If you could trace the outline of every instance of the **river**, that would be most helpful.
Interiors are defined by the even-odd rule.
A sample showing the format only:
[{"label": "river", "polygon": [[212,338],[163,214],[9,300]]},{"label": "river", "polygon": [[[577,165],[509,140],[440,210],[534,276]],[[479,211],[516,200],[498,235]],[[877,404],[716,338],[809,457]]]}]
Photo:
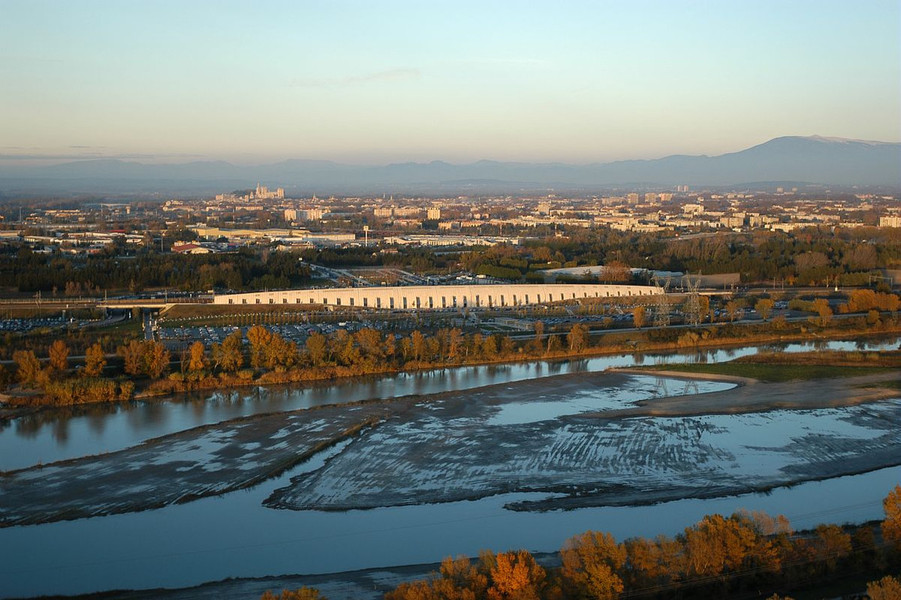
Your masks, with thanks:
[{"label": "river", "polygon": [[[591,528],[610,532],[619,539],[639,535],[673,534],[711,512],[729,514],[740,508],[786,514],[797,529],[823,522],[858,522],[882,517],[881,500],[901,478],[901,467],[775,489],[771,493],[702,500],[690,499],[647,506],[590,508],[539,513],[508,511],[503,505],[543,494],[504,494],[479,500],[337,512],[273,510],[262,506],[263,499],[301,473],[319,469],[329,457],[343,451],[341,445],[317,456],[314,460],[250,490],[145,512],[31,526],[0,529],[0,596],[77,593],[114,589],[188,586],[229,577],[249,577],[297,573],[321,573],[436,561],[449,554],[475,554],[481,549],[526,548],[533,551],[556,551],[567,537]],[[721,361],[761,350],[754,347],[675,354],[603,357],[569,362],[465,368],[421,373],[299,390],[287,388],[257,389],[176,401],[137,403],[99,414],[67,415],[31,428],[15,423],[0,434],[0,455],[6,468],[85,454],[133,445],[152,437],[241,416],[373,398],[440,392],[580,371],[598,371],[610,367],[683,361]],[[897,348],[898,338],[857,342],[827,342],[824,347],[836,349]],[[783,351],[807,350],[811,345],[790,344]]]}]

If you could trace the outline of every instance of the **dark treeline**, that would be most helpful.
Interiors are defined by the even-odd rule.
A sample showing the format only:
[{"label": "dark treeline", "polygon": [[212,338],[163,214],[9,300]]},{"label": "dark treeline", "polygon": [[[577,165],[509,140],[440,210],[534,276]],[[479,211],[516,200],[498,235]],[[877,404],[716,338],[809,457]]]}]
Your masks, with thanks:
[{"label": "dark treeline", "polygon": [[395,266],[421,273],[448,273],[459,269],[512,281],[535,281],[543,279],[542,269],[586,265],[606,265],[614,267],[606,277],[617,282],[629,277],[626,266],[694,273],[739,273],[745,282],[769,282],[776,280],[791,285],[817,285],[837,282],[844,285],[865,285],[876,269],[901,267],[901,234],[896,229],[863,227],[854,229],[822,228],[789,233],[760,231],[748,234],[726,233],[672,239],[671,234],[624,232],[609,229],[573,230],[567,236],[527,240],[520,246],[500,245],[455,253],[438,253],[423,248],[405,248],[385,253],[362,247],[309,250],[301,252],[273,252],[267,247],[247,247],[233,253],[188,256],[156,252],[153,242],[134,249],[118,241],[96,255],[69,255],[56,250],[46,254],[13,245],[0,248],[0,281],[21,291],[76,295],[115,290],[138,291],[159,288],[190,290],[225,289],[240,290],[286,288],[310,283],[309,263],[335,267],[368,266]]},{"label": "dark treeline", "polygon": [[572,232],[566,237],[535,240],[519,247],[497,246],[463,254],[461,264],[470,271],[512,280],[530,280],[539,276],[539,269],[588,265],[624,265],[661,270],[709,274],[738,272],[745,282],[784,281],[788,284],[823,284],[838,279],[841,284],[866,284],[873,269],[901,266],[901,235],[896,230],[871,228],[844,229],[820,228],[791,233],[763,232],[740,234],[726,232],[708,236],[673,239],[670,234],[649,234],[601,229]]},{"label": "dark treeline", "polygon": [[[901,567],[901,486],[896,486],[883,501],[886,517],[876,532],[870,525],[846,528],[824,524],[809,532],[794,533],[785,517],[773,517],[761,512],[739,512],[728,517],[710,515],[673,537],[661,535],[653,539],[631,538],[619,543],[609,534],[589,530],[566,541],[559,553],[559,567],[542,567],[529,551],[482,552],[477,562],[465,557],[445,558],[438,571],[425,579],[402,584],[385,595],[385,600],[609,600],[635,598],[664,599],[698,599],[744,597],[783,599],[775,590],[798,589],[808,586],[821,588],[834,580],[856,575],[860,582]],[[901,586],[896,578],[887,576],[866,585],[871,600],[897,599]],[[304,588],[295,592],[285,591],[281,598],[322,598],[315,589]],[[262,598],[280,598],[268,592]]]},{"label": "dark treeline", "polygon": [[42,292],[48,295],[73,296],[98,294],[106,290],[128,290],[134,292],[150,289],[168,288],[189,291],[203,291],[216,288],[238,290],[286,288],[305,284],[310,281],[310,269],[296,254],[245,249],[232,253],[201,255],[162,254],[145,251],[130,255],[118,252],[114,245],[95,255],[71,256],[56,251],[48,254],[32,252],[28,247],[0,251],[0,281],[13,286],[20,292]]}]

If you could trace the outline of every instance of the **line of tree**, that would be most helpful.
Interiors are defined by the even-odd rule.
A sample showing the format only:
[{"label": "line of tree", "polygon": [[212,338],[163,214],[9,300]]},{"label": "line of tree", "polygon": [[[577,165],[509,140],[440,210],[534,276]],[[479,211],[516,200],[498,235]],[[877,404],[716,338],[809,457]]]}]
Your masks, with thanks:
[{"label": "line of tree", "polygon": [[461,255],[461,266],[471,271],[511,280],[530,280],[540,269],[598,265],[630,265],[670,271],[698,273],[740,273],[743,282],[758,282],[778,280],[789,285],[815,285],[835,283],[846,285],[865,285],[877,269],[898,267],[901,263],[901,237],[896,230],[884,228],[841,229],[843,228],[810,228],[795,232],[756,232],[752,235],[722,232],[712,236],[674,240],[669,233],[622,232],[603,228],[571,232],[565,237],[554,237],[531,241],[519,246],[498,246],[470,251]]},{"label": "line of tree", "polygon": [[[263,384],[323,380],[397,371],[510,361],[548,359],[590,355],[602,348],[591,341],[587,324],[573,323],[567,333],[547,331],[543,321],[534,321],[534,334],[526,339],[513,340],[509,335],[469,332],[453,327],[430,332],[415,330],[404,336],[367,327],[353,333],[340,329],[329,334],[313,333],[300,345],[259,324],[246,330],[236,329],[221,342],[208,347],[198,340],[174,357],[162,342],[133,339],[115,349],[122,362],[107,368],[103,347],[98,341],[85,349],[84,365],[73,374],[68,367],[69,348],[61,339],[51,343],[46,360],[42,362],[32,350],[17,350],[12,354],[16,367],[14,375],[0,364],[0,388],[16,379],[23,387],[43,391],[44,397],[13,395],[10,404],[47,404],[62,405],[131,399],[136,383],[156,394],[244,385],[253,382]],[[766,323],[747,325],[723,324],[717,327],[657,328],[601,341],[604,350],[634,351],[637,336],[646,349],[708,345],[736,339],[766,339],[773,334],[803,333],[807,324],[790,325],[781,317]],[[834,325],[849,333],[894,326],[894,318],[881,319],[878,312],[871,310],[876,316],[837,320]],[[819,313],[811,322],[822,327],[829,325],[832,313],[825,298],[803,305],[803,309]],[[644,307],[636,307],[633,312],[636,326],[644,326]],[[116,385],[104,382],[104,372]]]},{"label": "line of tree", "polygon": [[721,233],[705,238],[673,239],[670,234],[625,232],[604,228],[571,231],[567,236],[531,240],[519,246],[501,245],[454,254],[437,254],[426,249],[402,249],[397,253],[375,253],[363,248],[308,250],[300,254],[272,252],[267,248],[243,248],[233,253],[209,255],[183,255],[158,253],[152,243],[135,249],[116,242],[94,256],[67,255],[56,250],[47,254],[33,252],[26,246],[0,248],[0,280],[22,291],[77,295],[107,290],[139,290],[165,287],[188,290],[203,290],[218,287],[239,290],[287,287],[310,282],[309,262],[338,267],[361,266],[399,266],[418,272],[451,271],[461,269],[515,281],[543,279],[542,269],[567,266],[608,265],[608,280],[621,280],[624,265],[693,273],[740,273],[743,281],[757,282],[778,280],[788,284],[817,285],[825,284],[866,285],[876,270],[901,266],[901,235],[893,228],[807,228],[797,232],[756,232],[752,235]]},{"label": "line of tree", "polygon": [[[706,598],[748,594],[761,595],[761,590],[790,589],[812,584],[819,585],[851,573],[872,574],[901,568],[901,484],[884,499],[885,518],[879,529],[883,542],[878,544],[875,530],[869,525],[847,528],[826,523],[809,532],[793,532],[785,516],[771,517],[765,513],[742,511],[726,517],[716,514],[707,516],[674,537],[630,538],[619,544],[609,533],[589,531],[568,539],[559,552],[559,567],[543,567],[526,549],[497,553],[483,551],[475,562],[464,556],[442,560],[439,571],[422,580],[403,583],[385,595],[386,600],[612,600],[623,598]],[[866,585],[870,600],[897,600],[901,595],[901,582],[889,574]],[[316,589],[304,588],[279,594],[265,592],[261,600],[325,600]],[[768,600],[791,600],[774,592]]]},{"label": "line of tree", "polygon": [[[250,290],[284,288],[308,284],[311,279],[309,266],[292,253],[274,252],[244,247],[237,252],[206,255],[187,255],[141,251],[111,247],[96,255],[74,256],[55,251],[47,254],[35,252],[24,246],[16,250],[0,248],[0,280],[22,292],[41,292],[48,295],[67,296],[95,295],[107,290],[128,290],[134,292],[150,289],[166,288],[193,291],[221,288],[237,290]],[[122,260],[122,255],[131,255],[128,260]]]}]

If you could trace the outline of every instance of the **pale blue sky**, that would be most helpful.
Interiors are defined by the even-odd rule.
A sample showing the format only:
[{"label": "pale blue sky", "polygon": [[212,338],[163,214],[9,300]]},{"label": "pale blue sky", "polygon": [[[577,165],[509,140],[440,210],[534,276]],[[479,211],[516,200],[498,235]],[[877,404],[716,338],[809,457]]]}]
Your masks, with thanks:
[{"label": "pale blue sky", "polygon": [[214,157],[248,164],[295,157],[363,163],[438,159],[460,162],[480,159],[585,162],[657,157],[675,153],[710,154],[739,150],[781,135],[822,135],[901,142],[901,1],[760,0],[543,2],[539,1],[276,1],[0,0],[0,156],[146,156],[165,162]]}]

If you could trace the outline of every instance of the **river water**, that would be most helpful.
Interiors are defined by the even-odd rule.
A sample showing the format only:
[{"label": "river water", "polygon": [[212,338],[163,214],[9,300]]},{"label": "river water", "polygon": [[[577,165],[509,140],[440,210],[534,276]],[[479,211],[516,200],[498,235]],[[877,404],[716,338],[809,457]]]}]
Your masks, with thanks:
[{"label": "river water", "polygon": [[[338,512],[271,510],[260,505],[263,499],[301,473],[319,469],[329,456],[342,452],[339,446],[279,477],[252,489],[151,511],[34,526],[0,529],[0,596],[8,597],[131,588],[178,587],[231,577],[337,572],[365,568],[437,561],[449,554],[476,555],[480,549],[550,551],[558,549],[567,537],[591,528],[610,532],[619,539],[639,535],[673,534],[711,512],[730,514],[740,508],[785,514],[798,529],[822,522],[858,522],[882,517],[881,499],[901,480],[901,467],[776,489],[768,493],[705,500],[683,500],[642,507],[609,507],[535,513],[504,510],[505,503],[545,496],[541,494],[508,494],[470,501]],[[609,367],[684,361],[720,361],[759,351],[756,347],[675,354],[606,357],[571,362],[468,368],[420,373],[304,390],[271,389],[168,402],[138,403],[101,414],[64,415],[31,428],[15,422],[0,434],[0,454],[5,468],[70,457],[133,445],[156,436],[240,416],[372,398],[431,393],[580,371],[598,371]],[[826,343],[836,349],[897,348],[898,339],[875,341]],[[783,351],[808,350],[810,345],[791,344]]]},{"label": "river water", "polygon": [[609,368],[687,362],[721,362],[763,351],[797,352],[815,350],[881,350],[898,348],[899,337],[847,341],[826,341],[659,353],[611,355],[581,360],[467,367],[434,370],[299,388],[290,386],[257,387],[194,395],[183,395],[176,399],[68,408],[38,414],[13,420],[0,429],[0,471],[9,470],[123,449],[153,438],[200,426],[257,414],[279,412],[372,399],[430,394],[578,372],[598,372]]}]

